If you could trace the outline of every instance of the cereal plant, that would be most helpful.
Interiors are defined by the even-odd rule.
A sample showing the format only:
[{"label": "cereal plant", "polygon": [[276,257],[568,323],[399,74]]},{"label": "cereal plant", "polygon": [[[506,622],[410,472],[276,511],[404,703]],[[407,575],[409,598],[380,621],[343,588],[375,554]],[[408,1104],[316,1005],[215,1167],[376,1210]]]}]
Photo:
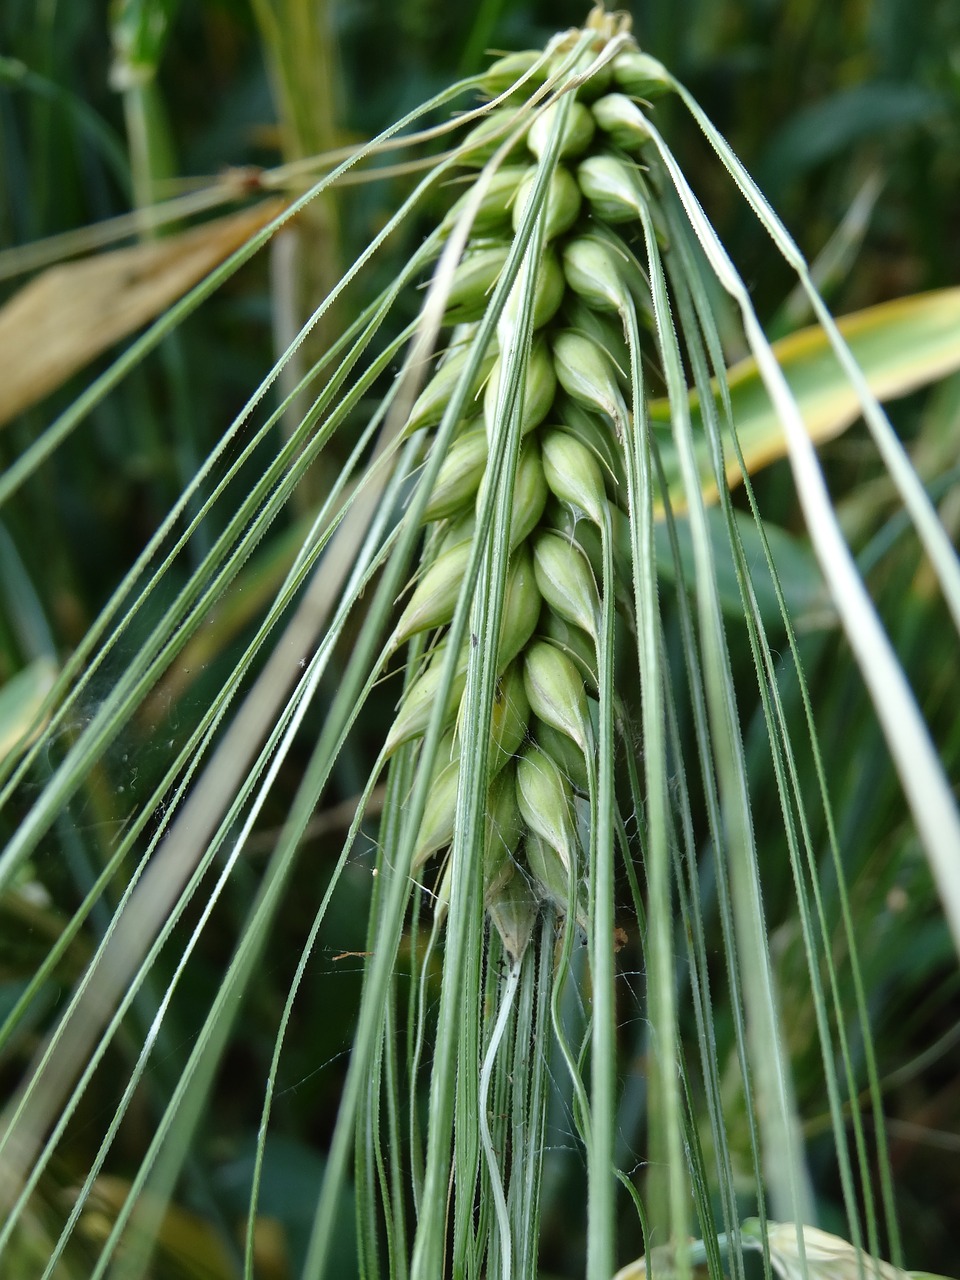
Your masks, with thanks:
[{"label": "cereal plant", "polygon": [[[335,205],[339,192],[399,171],[409,185],[366,249],[316,306],[183,487],[73,649],[4,690],[11,725],[0,771],[6,827],[0,881],[15,928],[34,931],[28,968],[6,989],[1,1037],[10,1088],[0,1123],[1,1271],[13,1277],[344,1275],[415,1277],[650,1276],[899,1276],[905,1258],[868,979],[876,949],[865,937],[845,844],[851,839],[843,738],[880,770],[943,937],[960,941],[960,819],[948,770],[956,765],[956,719],[914,691],[856,554],[857,510],[837,510],[815,450],[862,415],[887,504],[924,554],[890,571],[935,603],[938,651],[955,661],[960,567],[936,505],[957,482],[924,481],[880,405],[960,365],[958,291],[944,289],[834,320],[798,247],[733,151],[683,84],[634,38],[629,17],[598,10],[539,49],[499,57],[364,143],[246,179],[251,191],[288,190],[312,166],[311,187],[264,209],[204,269],[154,308],[152,324],[9,463],[0,494],[15,510],[90,412],[258,249]],[[793,275],[813,327],[773,342],[663,123],[683,112],[696,124],[718,170]],[[299,1243],[271,1244],[279,1134],[294,1093],[302,1081],[331,1070],[337,1097]],[[232,1201],[202,1140],[250,1009],[271,1028],[236,1114],[253,1137]],[[777,456],[789,462],[797,527],[787,532],[760,505],[752,476]],[[351,1001],[349,1046],[322,1062],[323,1008]],[[326,822],[327,795],[356,779],[346,811]],[[227,646],[206,640],[252,597]],[[407,257],[377,266],[410,224]],[[75,871],[69,889],[52,861],[55,847]],[[824,663],[844,664],[835,687],[818,679]],[[825,1162],[837,1191],[823,1220]],[[560,1217],[566,1260],[550,1243]]]}]

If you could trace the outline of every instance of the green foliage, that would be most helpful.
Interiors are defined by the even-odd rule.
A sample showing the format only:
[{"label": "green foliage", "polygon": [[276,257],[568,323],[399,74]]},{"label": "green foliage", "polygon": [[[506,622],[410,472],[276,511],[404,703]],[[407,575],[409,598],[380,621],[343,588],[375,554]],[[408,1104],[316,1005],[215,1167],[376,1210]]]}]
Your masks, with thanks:
[{"label": "green foliage", "polygon": [[[412,3],[314,10],[293,0],[113,5],[9,6],[1,13],[2,241],[18,247],[195,188],[229,204],[239,189],[203,177],[225,166],[269,165],[245,187],[310,197],[264,251],[272,226],[112,362],[105,358],[1,430],[0,531],[0,1272],[20,1277],[385,1275],[608,1276],[644,1253],[654,1274],[756,1275],[768,1218],[809,1221],[898,1266],[953,1270],[951,1134],[957,1129],[957,882],[949,785],[958,768],[956,539],[958,375],[892,408],[901,449],[870,394],[903,394],[956,366],[951,293],[843,325],[864,374],[847,365],[835,330],[793,334],[822,311],[799,250],[833,310],[844,312],[960,279],[955,203],[960,85],[948,56],[956,14],[917,7],[650,5],[636,19],[642,55],[614,23],[485,72],[487,45],[538,49],[582,11]],[[729,495],[724,479],[782,454],[777,418],[787,425],[791,453]],[[708,122],[726,137],[795,234],[775,222]],[[867,419],[822,449],[822,490],[802,425],[825,441],[856,417]],[[363,158],[313,155],[376,134],[371,166]],[[481,104],[526,71],[531,76],[491,115]],[[31,258],[16,247],[0,254],[0,270],[15,278]],[[388,135],[440,126],[396,151]],[[594,61],[621,48],[620,72]]]}]

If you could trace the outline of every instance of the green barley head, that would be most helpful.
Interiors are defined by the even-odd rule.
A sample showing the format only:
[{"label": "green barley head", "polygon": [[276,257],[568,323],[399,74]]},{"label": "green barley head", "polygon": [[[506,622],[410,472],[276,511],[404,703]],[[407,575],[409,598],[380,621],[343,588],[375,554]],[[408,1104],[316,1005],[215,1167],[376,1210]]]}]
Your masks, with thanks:
[{"label": "green barley head", "polygon": [[[201,1100],[317,804],[335,771],[356,775],[348,738],[368,699],[388,699],[392,717],[329,881],[374,868],[359,1017],[302,1274],[328,1276],[349,1190],[356,1202],[361,1275],[505,1280],[538,1275],[545,1207],[582,1218],[583,1252],[567,1269],[600,1280],[616,1273],[619,1228],[686,1280],[695,1228],[718,1276],[718,1239],[734,1240],[747,1184],[781,1220],[810,1221],[815,1208],[788,1042],[820,1036],[830,1112],[847,1214],[896,1239],[896,1216],[860,973],[841,983],[835,957],[856,956],[833,817],[788,597],[750,490],[735,509],[726,486],[761,454],[787,449],[815,557],[802,560],[819,608],[849,636],[960,938],[957,805],[848,550],[820,475],[798,396],[758,323],[749,293],[664,136],[672,114],[690,112],[762,226],[798,276],[825,333],[810,397],[821,411],[821,382],[845,375],[921,537],[956,620],[960,620],[960,572],[926,495],[815,290],[799,250],[687,90],[633,38],[628,18],[600,9],[541,49],[508,55],[360,149],[316,186],[314,196],[430,118],[418,141],[434,145],[405,200],[370,247],[378,250],[412,213],[433,223],[394,279],[305,377],[315,402],[235,518],[210,525],[227,531],[104,703],[122,726],[225,590],[328,441],[345,423],[364,425],[256,637],[151,810],[131,815],[112,855],[121,866],[142,832],[150,855],[130,879],[131,908],[68,1004],[81,1030],[53,1039],[31,1087],[1,1119],[0,1248],[30,1197],[13,1202],[58,1118],[79,1105],[86,1083],[62,1098],[116,1004],[151,972],[143,957],[219,860],[232,867],[291,747],[309,739],[307,759],[261,883],[244,936],[209,1021],[182,1049]],[[1,858],[0,877],[21,873],[110,740],[99,714],[82,729]],[[131,1253],[118,1253],[118,1274],[148,1274],[135,1242],[156,1235],[188,1141],[170,1155],[162,1143],[201,1122],[175,1091],[151,1149],[152,1182],[130,1188]],[[765,892],[770,824],[802,906],[796,937],[768,944]],[[257,1135],[258,1162],[269,1132],[284,1034],[331,899],[324,895],[283,1016]],[[808,1228],[808,1275],[848,1274],[869,1256]],[[782,1017],[780,989],[804,951],[815,1012],[795,1027]],[[795,1230],[769,1226],[765,1242],[773,1269],[799,1280]],[[738,313],[752,362],[727,373],[724,350]],[[65,1160],[58,1195],[80,1211],[91,1194]],[[60,966],[87,964],[67,948],[52,957],[43,996],[59,1000]],[[58,712],[30,759],[59,741],[76,728]],[[252,1275],[259,1171],[252,1177],[246,1258]],[[867,1137],[860,1121],[862,1057],[875,1112]],[[293,620],[257,676],[271,629],[288,608]],[[729,986],[729,1025],[717,1026],[710,994]],[[815,871],[830,861],[838,897],[824,902]],[[421,308],[406,328],[394,316],[420,285]],[[230,699],[248,676],[257,683],[234,717]],[[305,714],[320,693],[330,701],[319,726]],[[166,532],[194,516],[190,491]],[[864,1153],[875,1146],[882,1205]],[[365,821],[373,796],[383,797],[376,828]],[[232,478],[229,448],[209,460]],[[750,764],[765,760],[759,796]]]},{"label": "green barley head", "polygon": [[[501,1040],[521,976],[539,963],[536,991],[564,1060],[587,1163],[587,1274],[605,1280],[614,1270],[613,1134],[617,1107],[615,961],[624,891],[646,923],[647,992],[663,1040],[651,1045],[649,1213],[681,1252],[690,1216],[675,1048],[674,867],[683,839],[683,819],[671,797],[677,711],[661,610],[663,548],[655,524],[675,506],[690,508],[694,563],[683,563],[673,532],[671,582],[697,582],[699,637],[683,641],[683,663],[721,747],[711,782],[731,843],[757,856],[735,780],[742,748],[728,698],[730,678],[702,491],[724,487],[724,391],[708,389],[720,342],[703,276],[711,269],[749,317],[749,300],[658,132],[661,103],[682,90],[658,61],[637,47],[626,20],[596,9],[583,29],[560,36],[541,54],[510,55],[494,63],[481,83],[494,105],[451,154],[471,184],[442,216],[438,263],[423,317],[442,314],[435,365],[401,432],[419,445],[420,480],[409,504],[423,528],[409,596],[390,644],[410,644],[405,692],[387,743],[419,831],[411,848],[399,834],[387,857],[437,896],[435,927],[446,952],[440,1017],[479,999],[490,957],[502,955],[512,976],[494,991],[497,1025],[465,1046],[443,1042],[435,1072],[450,1071],[465,1053],[482,1055],[478,1127],[465,1129],[434,1075],[434,1131],[473,1142],[485,1161],[452,1165],[459,1230],[467,1233],[474,1175],[496,1190],[496,1227],[482,1245],[504,1275],[536,1210],[523,1188],[539,1184],[539,1156],[503,1155],[506,1127],[495,1141],[485,1118],[492,1072],[499,1081],[501,1115],[516,1107],[535,1136],[541,1121],[515,1096]],[[745,998],[768,1049],[778,1043],[777,1012],[755,882],[734,870],[735,932],[746,963]],[[803,1209],[807,1189],[780,1066],[756,1076],[756,1104],[766,1113],[763,1158],[778,1194]],[[587,947],[592,1014],[575,1055],[558,1011],[578,940]],[[451,1173],[441,1136],[426,1163],[425,1200],[441,1191]],[[419,1224],[420,1265],[438,1267],[442,1230]],[[686,382],[691,375],[710,406],[694,429]],[[514,1053],[523,1055],[523,1028],[515,1026]]]}]

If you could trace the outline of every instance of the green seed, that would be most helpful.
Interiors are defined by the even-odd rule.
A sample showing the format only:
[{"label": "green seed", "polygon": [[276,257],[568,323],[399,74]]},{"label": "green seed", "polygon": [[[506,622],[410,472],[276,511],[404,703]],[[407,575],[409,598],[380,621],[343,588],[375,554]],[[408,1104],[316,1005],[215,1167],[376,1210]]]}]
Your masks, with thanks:
[{"label": "green seed", "polygon": [[566,244],[563,251],[563,270],[567,283],[591,307],[614,313],[622,312],[628,305],[628,291],[623,278],[623,261],[609,243],[590,237],[577,237]]},{"label": "green seed", "polygon": [[553,761],[537,747],[530,744],[520,757],[517,766],[517,799],[522,818],[531,831],[541,838],[557,855],[565,873],[562,888],[563,900],[567,899],[567,884],[566,875],[578,862],[578,844],[574,815],[572,790]]},{"label": "green seed", "polygon": [[[527,364],[523,387],[523,397],[521,415],[521,433],[525,434],[542,422],[549,410],[555,394],[557,382],[554,364],[546,343],[540,338],[533,343]],[[493,366],[484,395],[484,419],[489,443],[493,443],[499,435],[497,415],[502,365],[499,357]]]},{"label": "green seed", "polygon": [[498,679],[493,702],[491,724],[491,748],[489,758],[489,774],[494,778],[515,755],[526,737],[530,711],[524,683],[522,664],[514,661]]},{"label": "green seed", "polygon": [[609,483],[616,486],[617,478],[622,466],[622,458],[618,447],[615,433],[606,417],[591,412],[565,395],[556,398],[553,409],[556,421],[539,429],[541,434],[548,430],[561,429],[572,435],[594,454]]},{"label": "green seed", "polygon": [[551,320],[561,305],[566,289],[564,274],[557,257],[551,250],[547,249],[541,261],[536,280],[534,298],[533,326],[536,331]]},{"label": "green seed", "polygon": [[[555,908],[562,918],[570,912],[570,882],[568,872],[556,851],[552,847],[533,832],[529,832],[524,843],[525,858],[536,888],[541,897]],[[581,928],[587,929],[587,912],[584,903],[579,900],[579,883],[574,886],[578,897],[574,904],[574,913]]]},{"label": "green seed", "polygon": [[[610,63],[609,62],[591,71],[589,77],[576,89],[576,96],[578,100],[588,103],[608,90],[612,80],[612,73]],[[568,50],[564,50],[550,61],[550,71],[553,75],[559,70]],[[586,59],[583,65],[577,67],[578,72],[587,71],[587,66],[596,64],[592,54],[589,64]]]},{"label": "green seed", "polygon": [[554,533],[547,532],[539,534],[534,543],[534,567],[538,586],[547,605],[567,620],[582,628],[596,642],[598,633],[599,599],[594,575],[582,551],[566,539]]},{"label": "green seed", "polygon": [[598,97],[607,92],[612,82],[612,70],[608,62],[591,74],[577,89],[577,100],[590,104]]},{"label": "green seed", "polygon": [[451,843],[454,831],[459,777],[460,757],[447,762],[434,779],[429,790],[413,857],[412,868],[415,873],[428,859]]},{"label": "green seed", "polygon": [[569,622],[552,610],[544,610],[539,629],[541,635],[548,639],[576,664],[587,693],[591,696],[597,696],[597,666],[595,646],[580,627]]},{"label": "green seed", "polygon": [[447,300],[444,321],[450,323],[478,320],[484,314],[490,299],[490,295],[501,273],[509,255],[509,245],[500,245],[476,250],[465,255],[455,270]]},{"label": "green seed", "polygon": [[538,911],[538,903],[524,877],[516,873],[510,863],[511,874],[506,882],[491,899],[487,906],[489,916],[500,937],[503,946],[514,965],[520,962],[532,937]]},{"label": "green seed", "polygon": [[525,688],[531,710],[543,721],[567,735],[586,753],[590,748],[592,738],[583,679],[575,663],[557,647],[545,640],[536,640],[525,650],[523,671]]},{"label": "green seed", "polygon": [[[467,347],[456,350],[442,362],[415,402],[405,428],[405,433],[410,434],[416,430],[437,425],[441,420],[471,357],[471,350]],[[467,401],[467,411],[492,370],[497,358],[495,350],[490,347],[484,355],[470,386]]]},{"label": "green seed", "polygon": [[553,355],[557,376],[565,391],[574,399],[590,408],[606,413],[617,424],[626,423],[627,411],[617,381],[613,364],[603,348],[579,332],[568,330],[556,335],[553,340]]},{"label": "green seed", "polygon": [[[452,842],[454,832],[459,774],[462,757],[456,744],[438,752],[438,769],[431,783],[417,840],[413,863],[414,871],[437,852]],[[492,782],[511,761],[526,737],[530,711],[526,696],[520,664],[514,664],[498,679],[491,714],[491,737],[487,773]],[[458,751],[454,759],[445,759],[451,750]]]},{"label": "green seed", "polygon": [[563,776],[573,788],[583,794],[587,794],[589,783],[586,761],[583,751],[567,734],[557,729],[551,724],[536,718],[531,722],[531,736],[544,753],[552,758]]},{"label": "green seed", "polygon": [[[423,735],[426,731],[437,697],[447,653],[447,645],[440,645],[434,653],[427,667],[409,687],[386,740],[385,753],[388,757],[403,744]],[[459,656],[447,701],[444,721],[445,725],[451,724],[457,712],[466,681],[468,652],[465,647]]]},{"label": "green seed", "polygon": [[[548,491],[539,449],[533,444],[527,444],[521,451],[515,474],[510,534],[510,546],[511,550],[526,540],[539,521],[547,501]],[[487,481],[486,475],[477,496],[477,513],[481,508],[485,496]]]},{"label": "green seed", "polygon": [[[598,526],[578,516],[577,512],[567,504],[548,503],[543,522],[576,547],[586,558],[598,583],[602,580],[603,566],[603,555],[601,534]],[[632,578],[633,568],[630,547],[629,519],[613,504],[607,508],[611,524],[614,561],[614,588],[616,601],[627,618],[633,618]]]},{"label": "green seed", "polygon": [[510,858],[515,854],[521,840],[524,828],[516,797],[516,762],[512,759],[497,775],[490,784],[486,815],[488,840],[503,847]]},{"label": "green seed", "polygon": [[527,539],[540,520],[548,497],[548,489],[540,450],[535,441],[528,441],[522,449],[519,457],[515,476],[510,541],[511,550]]},{"label": "green seed", "polygon": [[613,155],[602,153],[589,156],[577,167],[577,180],[581,191],[591,206],[593,212],[607,223],[636,222],[641,208],[645,203],[637,175],[632,165]]},{"label": "green seed", "polygon": [[603,523],[608,505],[602,472],[593,452],[572,436],[561,430],[549,429],[540,434],[544,472],[547,485],[556,497],[583,512],[598,525]]},{"label": "green seed", "polygon": [[[503,232],[510,227],[512,206],[521,182],[528,172],[528,166],[502,165],[492,176],[476,212],[472,225],[473,235]],[[445,226],[452,227],[463,213],[471,194],[469,190],[457,200],[450,210],[445,220]]]},{"label": "green seed", "polygon": [[472,541],[475,535],[476,522],[473,511],[468,510],[447,521],[440,540],[436,550],[437,558],[445,552],[461,545]]},{"label": "green seed", "polygon": [[[564,299],[567,289],[566,282],[556,254],[548,247],[544,252],[538,267],[534,289],[532,322],[534,330],[541,328],[555,315]],[[515,279],[497,327],[502,331],[505,326],[509,332],[517,327],[523,299],[523,285]]]},{"label": "green seed", "polygon": [[544,517],[544,525],[582,553],[588,562],[598,584],[601,583],[603,568],[602,544],[598,527],[568,504],[555,499],[549,502]]},{"label": "green seed", "polygon": [[[595,130],[595,123],[590,110],[580,102],[574,102],[570,107],[560,144],[557,158],[568,158],[578,156],[584,153],[592,140]],[[539,160],[545,152],[561,106],[559,101],[545,108],[532,124],[527,136],[527,147]]]},{"label": "green seed", "polygon": [[[520,91],[526,96],[547,78],[547,65],[540,51],[531,50],[509,54],[494,61],[481,78],[480,89],[489,98],[499,97],[512,87],[516,82],[531,72]],[[543,63],[537,71],[533,71],[538,62]]]},{"label": "green seed", "polygon": [[412,636],[426,630],[445,625],[451,621],[465,573],[470,559],[472,545],[470,541],[462,541],[440,554],[434,562],[425,570],[400,618],[393,636],[392,647],[397,647]]},{"label": "green seed", "polygon": [[545,841],[541,840],[534,832],[530,832],[525,840],[524,849],[526,861],[538,892],[543,899],[558,909],[561,915],[567,914],[570,894],[570,884],[568,871],[553,847]]},{"label": "green seed", "polygon": [[470,507],[484,474],[487,458],[487,444],[485,431],[482,425],[477,425],[453,441],[442,464],[422,520],[428,523],[461,513]]},{"label": "green seed", "polygon": [[497,895],[514,873],[514,859],[522,836],[523,826],[516,797],[515,765],[510,761],[494,779],[490,786],[487,805],[486,838],[484,853],[484,898],[488,903]]},{"label": "green seed", "polygon": [[[621,389],[629,388],[630,352],[623,330],[622,321],[608,312],[598,310],[589,306],[571,290],[567,295],[563,311],[567,327],[590,339],[606,353],[613,365]],[[592,415],[596,417],[595,406],[590,406]]]},{"label": "green seed", "polygon": [[[651,291],[646,276],[635,254],[615,229],[598,219],[594,222],[590,238],[605,245],[614,256],[621,287],[630,294],[643,322],[652,330],[654,326]],[[659,239],[661,215],[654,205],[651,210],[655,229]]]},{"label": "green seed", "polygon": [[525,542],[515,550],[512,556],[503,604],[498,664],[501,670],[521,652],[536,629],[540,617],[542,602],[536,582],[532,556],[528,546]]},{"label": "green seed", "polygon": [[[523,127],[524,113],[515,106],[506,105],[491,111],[465,136],[462,145],[463,149],[460,164],[480,168],[491,158],[518,127]],[[516,159],[520,156],[525,130],[521,132],[508,152],[507,159]]]},{"label": "green seed", "polygon": [[461,752],[461,744],[457,729],[455,725],[447,729],[441,736],[430,771],[431,785],[440,775],[449,763],[459,759]]},{"label": "green seed", "polygon": [[614,81],[626,93],[635,97],[651,99],[672,91],[674,87],[673,79],[662,63],[649,55],[637,50],[627,50],[616,56],[612,64],[612,73]]},{"label": "green seed", "polygon": [[[581,202],[581,193],[576,181],[567,169],[558,165],[551,176],[546,196],[544,233],[546,240],[551,240],[569,229],[579,216]],[[532,166],[521,183],[513,207],[512,219],[514,230],[518,229],[522,221],[527,204],[537,178],[538,166]]]},{"label": "green seed", "polygon": [[598,125],[611,139],[615,145],[628,152],[636,154],[651,138],[649,125],[639,107],[628,97],[621,93],[612,93],[601,98],[593,104],[592,111]]}]

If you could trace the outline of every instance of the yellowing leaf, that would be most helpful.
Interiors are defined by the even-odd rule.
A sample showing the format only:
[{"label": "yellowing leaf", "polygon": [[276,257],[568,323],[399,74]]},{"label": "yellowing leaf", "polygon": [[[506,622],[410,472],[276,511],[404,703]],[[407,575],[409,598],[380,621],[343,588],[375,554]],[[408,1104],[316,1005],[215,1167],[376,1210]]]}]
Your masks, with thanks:
[{"label": "yellowing leaf", "polygon": [[[837,323],[874,394],[881,400],[894,399],[960,368],[960,288],[950,288],[891,301],[840,318]],[[811,437],[817,444],[839,435],[860,416],[859,402],[822,329],[812,325],[771,345],[802,414]],[[753,357],[733,365],[727,374],[736,428],[747,469],[750,475],[786,453],[785,437]],[[670,421],[669,406],[664,399],[652,403],[650,412],[656,421]],[[726,471],[728,483],[733,486],[743,478],[738,464],[728,453]],[[691,391],[690,402],[695,428],[700,422],[699,396]],[[708,480],[704,492],[709,499],[716,497],[716,487]]]}]

